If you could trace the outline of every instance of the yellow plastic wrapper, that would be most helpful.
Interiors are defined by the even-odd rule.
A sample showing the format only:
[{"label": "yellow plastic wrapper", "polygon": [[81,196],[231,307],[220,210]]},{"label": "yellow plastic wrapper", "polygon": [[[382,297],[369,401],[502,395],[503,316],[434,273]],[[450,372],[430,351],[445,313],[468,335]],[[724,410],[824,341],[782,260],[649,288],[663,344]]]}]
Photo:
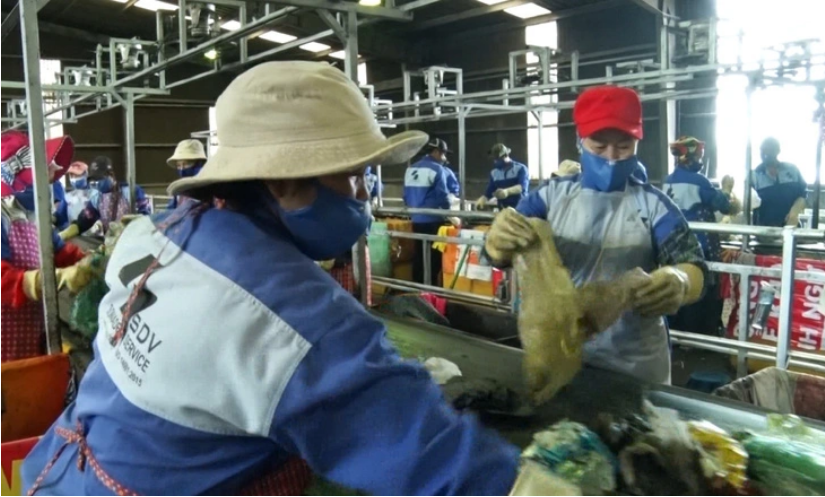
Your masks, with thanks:
[{"label": "yellow plastic wrapper", "polygon": [[701,464],[705,474],[713,487],[713,481],[723,481],[735,489],[740,490],[744,488],[747,481],[748,454],[740,442],[731,437],[727,432],[707,421],[692,421],[688,423],[688,428],[692,438],[700,444],[702,453]]}]

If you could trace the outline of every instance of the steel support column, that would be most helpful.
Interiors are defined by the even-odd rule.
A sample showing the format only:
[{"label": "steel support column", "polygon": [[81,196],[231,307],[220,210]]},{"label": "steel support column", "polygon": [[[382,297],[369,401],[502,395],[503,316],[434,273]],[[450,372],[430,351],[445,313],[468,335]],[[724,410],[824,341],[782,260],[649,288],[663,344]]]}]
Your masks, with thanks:
[{"label": "steel support column", "polygon": [[461,210],[468,210],[469,207],[466,196],[466,117],[467,111],[460,107],[458,114],[458,155],[459,159],[458,163],[459,169],[460,197],[460,205]]},{"label": "steel support column", "polygon": [[128,184],[129,188],[129,201],[130,213],[135,213],[136,168],[135,145],[135,114],[134,110],[135,106],[135,95],[130,92],[125,95],[124,110],[124,121],[125,139],[124,143]]},{"label": "steel support column", "polygon": [[45,120],[40,68],[40,50],[37,12],[38,8],[38,0],[20,0],[19,5],[25,80],[27,85],[26,98],[28,109],[28,120],[29,142],[34,171],[35,209],[38,233],[41,279],[47,350],[49,354],[62,353],[62,348],[58,317],[58,308],[54,258],[51,191],[45,147]]},{"label": "steel support column", "polygon": [[345,72],[351,80],[358,84],[358,23],[356,11],[351,10],[347,12],[346,25],[346,39],[344,40],[345,48]]},{"label": "steel support column", "polygon": [[777,336],[776,367],[783,369],[787,368],[790,355],[792,333],[791,329],[793,314],[794,275],[796,251],[795,228],[788,226],[783,229],[782,271],[780,296],[779,325]]},{"label": "steel support column", "polygon": [[812,207],[812,215],[810,228],[815,229],[819,228],[819,215],[821,192],[821,172],[823,148],[825,145],[825,84],[820,83],[817,87],[816,97],[818,104],[818,111],[817,111],[819,130],[817,143],[815,169],[815,176],[814,197]]}]

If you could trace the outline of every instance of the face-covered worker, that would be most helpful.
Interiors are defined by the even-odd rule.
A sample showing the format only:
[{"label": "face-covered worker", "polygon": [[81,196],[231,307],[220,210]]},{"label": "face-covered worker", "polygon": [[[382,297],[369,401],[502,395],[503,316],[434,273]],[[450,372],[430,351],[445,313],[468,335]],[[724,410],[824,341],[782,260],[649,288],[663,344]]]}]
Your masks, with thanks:
[{"label": "face-covered worker", "polygon": [[[675,159],[675,169],[665,180],[663,189],[679,208],[688,221],[715,222],[717,212],[726,215],[735,215],[736,202],[731,194],[733,185],[729,185],[731,190],[716,189],[703,173],[704,164],[703,160],[705,143],[693,137],[684,136],[670,144],[671,153]],[[721,256],[721,247],[718,234],[697,233],[706,260],[719,261]]]},{"label": "face-covered worker", "polygon": [[767,138],[762,142],[761,149],[762,163],[751,172],[751,184],[761,199],[761,206],[754,210],[754,223],[758,225],[779,227],[784,226],[797,226],[799,222],[799,215],[804,212],[806,206],[807,184],[796,166],[789,163],[779,161],[778,157],[781,150],[779,141],[774,138]]},{"label": "face-covered worker", "polygon": [[[89,199],[81,213],[68,227],[60,232],[61,239],[67,240],[84,233],[90,229],[100,220],[105,235],[111,222],[120,221],[131,214],[130,205],[130,191],[128,183],[117,181],[111,159],[105,156],[97,156],[89,166],[89,177],[91,188]],[[135,213],[141,215],[149,215],[151,211],[150,201],[146,196],[144,191],[139,185],[135,185]]]},{"label": "face-covered worker", "polygon": [[[14,131],[9,131],[2,134],[2,274],[2,303],[0,307],[0,317],[2,321],[2,361],[17,360],[36,356],[44,353],[43,333],[44,327],[43,307],[39,302],[42,291],[42,280],[37,227],[35,215],[32,160],[28,135]],[[54,260],[59,286],[79,290],[87,281],[88,271],[76,266],[85,256],[78,247],[63,242],[53,230]],[[74,142],[67,136],[46,140],[46,158],[49,163],[50,181],[58,181],[70,165],[74,151]]]},{"label": "face-covered worker", "polygon": [[65,198],[67,209],[67,221],[65,226],[59,226],[60,230],[68,228],[69,223],[76,221],[90,199],[90,187],[88,179],[88,166],[85,162],[77,161],[70,164],[67,174],[70,188],[66,191]]},{"label": "face-covered worker", "polygon": [[578,176],[557,177],[524,199],[514,212],[502,213],[495,219],[485,242],[486,253],[499,265],[509,264],[514,243],[524,243],[525,233],[513,219],[515,215],[547,219],[554,233],[554,241],[563,262],[578,288],[589,282],[613,281],[637,267],[651,275],[639,289],[633,312],[626,313],[614,324],[588,341],[584,347],[584,361],[588,364],[629,374],[646,381],[669,382],[670,362],[667,330],[663,316],[683,305],[696,301],[702,293],[706,268],[701,248],[680,211],[664,193],[640,179],[641,164],[636,156],[637,143],[642,137],[642,111],[639,96],[630,89],[610,86],[587,89],[575,103],[573,117],[580,137],[582,174]]},{"label": "face-covered worker", "polygon": [[487,188],[484,196],[478,199],[477,205],[482,208],[489,200],[496,198],[499,207],[515,207],[521,199],[527,196],[529,188],[529,172],[526,165],[514,160],[510,156],[511,150],[502,143],[497,143],[490,149],[489,154],[494,160],[494,168],[491,172]]},{"label": "face-covered worker", "polygon": [[[202,142],[196,139],[187,139],[179,142],[172,156],[167,159],[167,166],[177,169],[178,175],[182,178],[196,176],[202,168],[207,158]],[[179,204],[181,199],[177,196],[173,196],[170,200],[167,206],[167,210],[171,210],[176,209]]]},{"label": "face-covered worker", "polygon": [[[217,131],[221,146],[196,177],[179,179],[170,186],[170,193],[191,196],[177,210],[135,220],[123,232],[109,262],[95,357],[80,385],[77,398],[38,443],[22,465],[23,487],[28,490],[42,473],[41,490],[61,494],[237,494],[272,470],[287,471],[301,459],[315,472],[339,484],[376,495],[506,494],[516,479],[519,451],[473,419],[454,411],[421,364],[403,360],[386,339],[386,328],[315,263],[347,251],[367,227],[365,165],[381,163],[383,167],[408,161],[428,140],[424,132],[410,131],[384,137],[357,85],[332,65],[313,62],[267,62],[240,74],[216,101]],[[283,495],[302,495],[301,478],[289,478],[276,490]],[[81,449],[87,462],[85,470],[76,463]],[[224,199],[223,208],[212,207],[212,197]],[[68,442],[63,433],[76,433]]]},{"label": "face-covered worker", "polygon": [[[447,169],[444,165],[447,161],[448,145],[443,139],[431,138],[424,148],[425,155],[418,161],[410,165],[405,172],[403,198],[406,206],[414,208],[443,209],[448,212],[451,206],[450,193],[447,186]],[[418,252],[413,260],[413,281],[425,284],[425,251],[430,250],[430,283],[437,284],[442,265],[442,253],[428,244],[417,244]],[[425,214],[411,214],[413,232],[420,234],[436,235],[446,221],[453,222],[444,216]]]}]

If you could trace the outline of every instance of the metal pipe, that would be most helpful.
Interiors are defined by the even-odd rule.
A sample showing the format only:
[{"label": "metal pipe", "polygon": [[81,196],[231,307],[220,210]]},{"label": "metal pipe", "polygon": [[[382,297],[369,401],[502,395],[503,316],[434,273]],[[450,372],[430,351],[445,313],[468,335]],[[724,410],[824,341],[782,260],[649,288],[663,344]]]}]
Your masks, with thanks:
[{"label": "metal pipe", "polygon": [[400,231],[389,230],[381,233],[391,237],[418,240],[430,242],[441,242],[455,244],[478,246],[484,246],[484,241],[480,239],[456,237],[432,235],[423,234]]},{"label": "metal pipe", "polygon": [[188,36],[186,20],[186,13],[187,9],[186,0],[179,0],[178,17],[179,45],[179,53],[181,54],[186,52],[188,48]]},{"label": "metal pipe", "polygon": [[[745,172],[744,210],[745,224],[750,226],[752,222],[751,215],[752,164],[752,99],[754,88],[754,77],[749,78],[749,84],[746,90],[746,141]],[[746,249],[750,246],[750,239],[747,235],[743,241],[743,248]]]},{"label": "metal pipe", "polygon": [[350,79],[357,84],[359,83],[358,78],[358,21],[356,12],[350,9],[347,13],[346,27],[345,54],[345,72]]},{"label": "metal pipe", "polygon": [[485,297],[470,293],[451,290],[436,286],[430,286],[399,279],[376,276],[372,278],[374,282],[388,287],[417,292],[426,292],[479,304],[491,306],[500,309],[505,310],[509,308],[493,297]]},{"label": "metal pipe", "polygon": [[[689,222],[689,226],[692,230],[710,233],[735,234],[758,236],[781,237],[785,232],[785,228],[759,226],[739,225],[727,225],[715,223],[693,222]],[[795,237],[799,239],[807,239],[825,241],[825,232],[821,230],[816,230],[801,228],[792,228]]]},{"label": "metal pipe", "polygon": [[136,189],[136,166],[135,143],[135,118],[134,105],[135,95],[132,93],[128,93],[125,97],[124,112],[124,122],[125,138],[124,142],[127,174],[127,179],[129,190],[129,213],[135,213]]},{"label": "metal pipe", "polygon": [[422,240],[420,246],[423,251],[422,253],[423,263],[423,283],[428,286],[432,285],[433,277],[431,269],[432,257],[430,245],[427,241]]},{"label": "metal pipe", "polygon": [[[738,353],[738,349],[734,349],[729,347],[718,346],[700,342],[678,338],[673,338],[673,342],[685,346],[722,353],[730,355],[734,355]],[[825,366],[791,358],[789,361],[789,365],[794,367],[807,369],[812,371],[825,372]],[[748,352],[748,357],[769,361],[775,358],[771,355],[753,352]]]},{"label": "metal pipe", "polygon": [[376,167],[377,182],[378,186],[377,191],[377,204],[379,208],[382,208],[384,204],[383,191],[382,165],[378,164]]},{"label": "metal pipe", "polygon": [[460,191],[459,195],[461,210],[466,212],[469,208],[467,199],[466,182],[467,184],[466,163],[467,152],[466,147],[466,111],[459,109],[458,124],[459,174]]},{"label": "metal pipe", "polygon": [[26,98],[28,109],[29,144],[34,168],[35,213],[37,224],[40,265],[47,350],[48,354],[57,354],[62,352],[62,346],[58,318],[58,309],[53,240],[51,190],[45,146],[45,120],[40,68],[40,50],[37,9],[38,0],[19,0],[19,10],[24,60],[24,75],[27,87]]},{"label": "metal pipe", "polygon": [[450,217],[457,217],[463,219],[492,220],[496,215],[490,212],[470,211],[458,211],[442,209],[430,209],[402,207],[383,207],[375,211],[375,215],[383,215],[387,216],[400,215],[408,216],[412,214],[419,214]]},{"label": "metal pipe", "polygon": [[819,215],[821,191],[821,172],[823,148],[825,145],[825,83],[820,83],[817,87],[816,99],[818,103],[819,126],[820,126],[817,143],[815,166],[815,177],[814,198],[812,208],[811,228],[816,229],[819,227]]},{"label": "metal pipe", "polygon": [[[750,305],[749,299],[750,291],[750,276],[746,274],[740,276],[740,288],[738,318],[738,327],[737,331],[739,343],[747,343],[749,337],[750,323],[750,315],[749,311]],[[742,349],[737,355],[737,377],[742,377],[747,375],[747,354]]]},{"label": "metal pipe", "polygon": [[781,290],[779,316],[779,326],[777,340],[776,366],[783,369],[787,368],[791,341],[791,330],[793,297],[794,285],[793,272],[795,268],[795,262],[796,252],[794,227],[784,227],[783,232],[782,269]]},{"label": "metal pipe", "polygon": [[542,110],[538,110],[534,113],[537,120],[537,128],[538,152],[539,156],[538,160],[539,172],[539,181],[543,181],[546,178],[545,171],[543,137],[543,127],[544,129],[543,120],[544,114]]}]

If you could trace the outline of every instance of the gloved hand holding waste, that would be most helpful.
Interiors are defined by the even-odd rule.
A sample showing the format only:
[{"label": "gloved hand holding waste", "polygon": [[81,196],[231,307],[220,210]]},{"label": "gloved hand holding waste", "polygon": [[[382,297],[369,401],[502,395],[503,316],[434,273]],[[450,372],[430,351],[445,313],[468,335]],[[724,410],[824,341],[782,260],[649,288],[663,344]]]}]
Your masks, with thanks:
[{"label": "gloved hand holding waste", "polygon": [[[67,288],[71,293],[76,293],[83,289],[91,280],[95,274],[86,258],[73,265],[63,268],[57,268],[55,271],[56,280],[58,291]],[[42,293],[42,277],[40,269],[26,271],[23,276],[23,288],[24,292],[28,298],[34,301],[39,301]]]},{"label": "gloved hand holding waste", "polygon": [[590,283],[576,288],[556,249],[550,224],[543,220],[524,217],[512,209],[506,209],[495,218],[486,240],[485,248],[489,256],[500,265],[511,261],[516,270],[522,295],[522,302],[518,320],[519,333],[525,353],[524,369],[528,391],[534,403],[540,404],[550,399],[577,374],[582,365],[582,346],[589,337],[608,328],[625,312],[633,307],[636,291],[650,283],[651,277],[638,268],[612,281]]}]

